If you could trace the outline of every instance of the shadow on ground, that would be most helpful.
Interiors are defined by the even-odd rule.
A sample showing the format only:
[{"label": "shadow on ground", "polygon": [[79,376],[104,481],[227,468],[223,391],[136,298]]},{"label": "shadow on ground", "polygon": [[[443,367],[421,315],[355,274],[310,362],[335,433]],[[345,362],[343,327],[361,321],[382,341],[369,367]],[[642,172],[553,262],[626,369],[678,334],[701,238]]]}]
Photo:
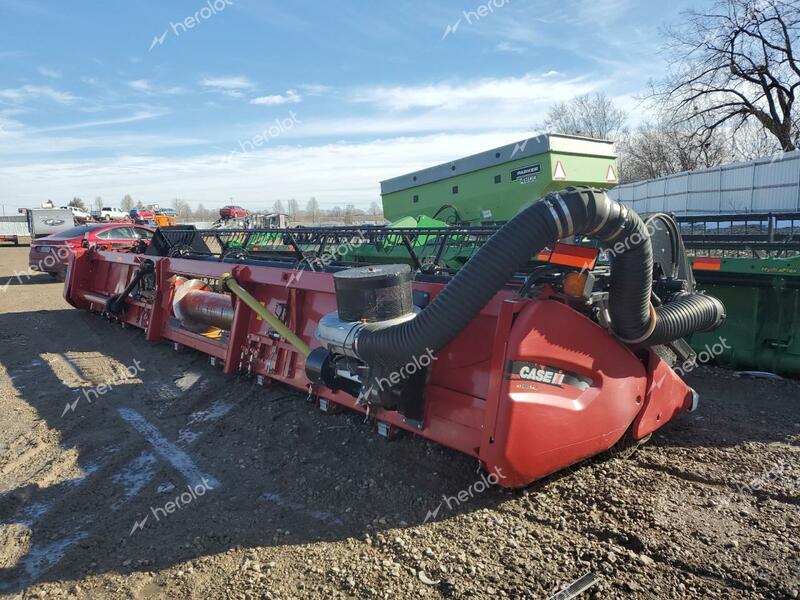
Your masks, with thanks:
[{"label": "shadow on ground", "polygon": [[[326,416],[296,391],[283,386],[259,387],[247,379],[225,376],[197,352],[174,352],[168,344],[148,344],[141,333],[83,312],[62,310],[0,315],[0,327],[5,345],[0,358],[12,381],[17,405],[34,409],[11,420],[0,436],[0,549],[0,592],[17,592],[36,581],[80,579],[92,573],[157,570],[179,562],[240,547],[298,544],[342,539],[405,524],[419,524],[442,503],[442,495],[452,496],[481,480],[474,460],[407,434],[391,442],[377,436],[371,423],[352,411]],[[511,493],[490,488],[451,513],[500,503]],[[120,368],[141,365],[135,377],[119,376]],[[443,505],[436,516],[444,519],[452,510]],[[102,383],[112,383],[104,393],[95,394]],[[15,410],[8,403],[3,409],[6,414]]]}]

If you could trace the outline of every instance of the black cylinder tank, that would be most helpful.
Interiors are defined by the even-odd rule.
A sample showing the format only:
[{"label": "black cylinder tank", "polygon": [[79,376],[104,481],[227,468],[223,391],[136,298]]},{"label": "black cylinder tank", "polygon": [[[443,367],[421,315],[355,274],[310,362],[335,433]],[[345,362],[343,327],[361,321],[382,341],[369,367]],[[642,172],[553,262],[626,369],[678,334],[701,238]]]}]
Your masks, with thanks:
[{"label": "black cylinder tank", "polygon": [[413,297],[411,283],[411,268],[407,265],[378,265],[348,269],[334,274],[334,281],[339,318],[344,321],[358,321],[373,322],[389,320],[411,313],[413,309]]}]

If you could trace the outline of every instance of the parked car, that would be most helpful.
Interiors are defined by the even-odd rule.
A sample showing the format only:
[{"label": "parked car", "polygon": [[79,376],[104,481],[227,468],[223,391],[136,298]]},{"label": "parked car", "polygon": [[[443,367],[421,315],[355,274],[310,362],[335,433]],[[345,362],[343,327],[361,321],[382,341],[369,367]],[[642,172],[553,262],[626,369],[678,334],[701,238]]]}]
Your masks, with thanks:
[{"label": "parked car", "polygon": [[76,222],[80,223],[84,223],[91,218],[91,214],[77,207],[73,206],[65,206],[60,208],[64,210],[68,210],[72,213],[74,218]]},{"label": "parked car", "polygon": [[170,208],[161,208],[155,212],[159,213],[157,214],[162,214],[168,217],[177,217],[177,213],[174,209]]},{"label": "parked car", "polygon": [[58,279],[63,279],[68,263],[69,257],[77,248],[94,246],[104,250],[128,250],[141,241],[149,242],[152,238],[153,229],[140,225],[87,224],[74,227],[49,236],[31,241],[29,256],[29,266],[32,271],[45,272]]},{"label": "parked car", "polygon": [[129,214],[118,208],[112,207],[103,207],[98,211],[93,211],[91,215],[98,220],[109,221],[114,221],[125,220],[129,218]]},{"label": "parked car", "polygon": [[155,213],[151,210],[143,208],[142,209],[134,208],[130,210],[129,216],[134,220],[143,220],[141,221],[153,220]]},{"label": "parked car", "polygon": [[242,207],[238,206],[230,205],[221,207],[219,213],[221,218],[225,219],[232,218],[242,218],[247,216],[248,211]]}]

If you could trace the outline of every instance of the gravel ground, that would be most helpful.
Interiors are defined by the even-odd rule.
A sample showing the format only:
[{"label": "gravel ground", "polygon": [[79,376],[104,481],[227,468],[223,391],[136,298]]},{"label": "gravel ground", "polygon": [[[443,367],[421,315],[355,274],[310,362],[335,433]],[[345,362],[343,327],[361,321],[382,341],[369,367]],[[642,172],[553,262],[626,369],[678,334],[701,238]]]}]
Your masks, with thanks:
[{"label": "gravel ground", "polygon": [[[27,248],[0,248],[0,595],[11,598],[547,598],[588,572],[600,579],[582,598],[797,598],[800,587],[800,406],[798,382],[741,380],[720,369],[703,368],[691,375],[691,383],[702,395],[700,410],[670,423],[632,457],[602,456],[515,492],[474,486],[482,478],[473,460],[410,435],[386,442],[356,413],[323,414],[290,388],[260,388],[247,379],[226,377],[199,354],[146,343],[141,333],[70,308],[63,300],[61,285],[44,276],[7,280],[26,265]],[[460,505],[443,499],[471,489],[473,497]]]}]

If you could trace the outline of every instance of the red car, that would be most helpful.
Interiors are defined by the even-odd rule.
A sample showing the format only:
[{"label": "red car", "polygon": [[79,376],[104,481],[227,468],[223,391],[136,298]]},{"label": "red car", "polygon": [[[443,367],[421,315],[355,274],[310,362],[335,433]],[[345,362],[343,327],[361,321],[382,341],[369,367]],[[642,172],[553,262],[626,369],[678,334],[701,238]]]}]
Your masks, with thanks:
[{"label": "red car", "polygon": [[238,206],[230,205],[221,207],[219,213],[221,218],[242,218],[247,217],[248,211],[242,207]]},{"label": "red car", "polygon": [[155,216],[155,212],[151,210],[147,209],[139,209],[135,208],[130,210],[129,214],[131,218],[135,221],[142,221],[153,220]]},{"label": "red car", "polygon": [[142,239],[149,242],[153,234],[153,230],[147,227],[131,224],[87,224],[74,227],[49,236],[30,241],[29,265],[30,271],[45,272],[58,279],[62,279],[65,275],[70,254],[77,248],[95,246],[104,250],[127,250]]}]

